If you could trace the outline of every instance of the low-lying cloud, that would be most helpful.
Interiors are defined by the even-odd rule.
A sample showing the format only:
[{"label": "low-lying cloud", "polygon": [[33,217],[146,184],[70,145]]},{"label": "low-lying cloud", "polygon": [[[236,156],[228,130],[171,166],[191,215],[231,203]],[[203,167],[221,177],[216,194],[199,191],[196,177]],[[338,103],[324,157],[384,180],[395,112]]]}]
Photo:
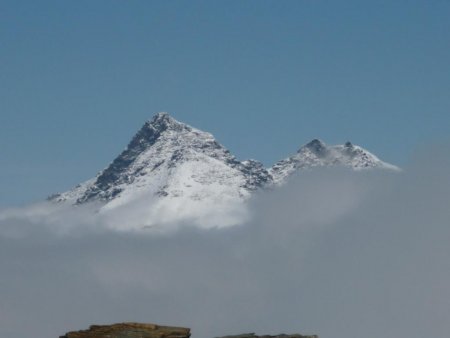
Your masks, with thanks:
[{"label": "low-lying cloud", "polygon": [[426,336],[447,337],[450,330],[450,245],[450,155],[449,146],[419,156],[401,173],[362,172],[354,173],[342,170],[321,170],[299,174],[281,189],[262,193],[250,202],[251,221],[231,228],[203,230],[186,224],[178,230],[165,234],[151,232],[117,232],[98,225],[90,212],[63,210],[55,214],[41,205],[32,210],[4,211],[0,217],[0,336],[11,338],[35,337],[40,338],[56,337],[69,330],[86,328],[89,324],[128,321],[153,322],[191,327],[193,337],[203,338],[247,332],[269,333],[294,332],[318,334],[322,338],[373,338],[383,336],[418,338]]}]

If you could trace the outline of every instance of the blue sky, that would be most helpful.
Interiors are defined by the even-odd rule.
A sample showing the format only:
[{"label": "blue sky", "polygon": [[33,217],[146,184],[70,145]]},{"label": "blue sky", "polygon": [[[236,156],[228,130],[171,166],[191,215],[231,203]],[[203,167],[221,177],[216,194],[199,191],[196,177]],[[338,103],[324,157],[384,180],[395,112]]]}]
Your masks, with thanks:
[{"label": "blue sky", "polygon": [[92,176],[106,165],[122,150],[139,127],[157,111],[167,111],[180,120],[212,133],[239,158],[256,158],[268,165],[296,151],[298,147],[316,137],[328,143],[342,143],[348,140],[365,147],[386,161],[405,166],[416,148],[450,139],[450,1],[422,1],[196,1],[8,1],[0,0],[0,140],[1,152],[0,175],[0,206],[9,206],[38,200],[53,192],[62,191]]}]

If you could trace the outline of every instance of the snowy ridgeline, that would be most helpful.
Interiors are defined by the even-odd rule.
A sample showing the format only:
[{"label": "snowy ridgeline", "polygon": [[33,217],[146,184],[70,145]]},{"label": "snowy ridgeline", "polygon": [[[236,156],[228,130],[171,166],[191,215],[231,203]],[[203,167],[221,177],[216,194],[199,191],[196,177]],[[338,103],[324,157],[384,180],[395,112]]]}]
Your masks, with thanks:
[{"label": "snowy ridgeline", "polygon": [[166,113],[158,113],[140,129],[123,152],[105,169],[89,180],[64,193],[56,194],[48,199],[52,203],[76,205],[97,204],[99,213],[119,220],[125,210],[129,216],[131,210],[135,220],[123,220],[127,227],[136,228],[156,226],[176,222],[186,222],[205,227],[229,226],[243,221],[246,217],[245,201],[258,189],[282,185],[295,172],[315,167],[334,166],[350,167],[356,170],[375,168],[399,171],[397,167],[384,162],[366,150],[348,142],[343,145],[328,146],[319,140],[314,140],[299,149],[297,153],[277,163],[267,170],[260,162],[253,160],[239,161],[209,133],[194,128],[176,120]]}]

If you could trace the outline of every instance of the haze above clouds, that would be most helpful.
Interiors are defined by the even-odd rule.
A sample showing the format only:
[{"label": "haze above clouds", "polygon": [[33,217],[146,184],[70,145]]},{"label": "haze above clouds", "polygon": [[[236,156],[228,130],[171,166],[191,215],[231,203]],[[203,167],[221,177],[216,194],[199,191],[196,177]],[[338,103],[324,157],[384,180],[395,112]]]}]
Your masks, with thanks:
[{"label": "haze above clouds", "polygon": [[247,332],[267,333],[294,332],[318,334],[322,338],[373,338],[383,336],[421,338],[426,336],[447,337],[450,330],[450,248],[449,244],[450,146],[433,146],[426,149],[400,174],[373,172],[357,173],[333,169],[301,173],[282,189],[262,193],[250,202],[251,222],[225,229],[204,230],[184,224],[179,230],[167,233],[111,231],[83,212],[68,211],[52,219],[43,208],[38,218],[35,211],[2,211],[0,219],[0,336],[11,338],[31,336],[38,338],[56,337],[66,331],[86,328],[89,324],[125,321],[139,321],[192,327],[193,337],[203,338]]}]

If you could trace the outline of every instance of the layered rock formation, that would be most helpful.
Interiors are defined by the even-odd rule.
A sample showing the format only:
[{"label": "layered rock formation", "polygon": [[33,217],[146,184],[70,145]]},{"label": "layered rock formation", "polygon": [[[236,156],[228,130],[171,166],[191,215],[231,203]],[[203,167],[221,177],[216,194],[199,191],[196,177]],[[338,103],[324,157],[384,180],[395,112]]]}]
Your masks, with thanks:
[{"label": "layered rock formation", "polygon": [[164,326],[160,326],[155,324],[127,323],[118,323],[120,324],[106,325],[92,325],[88,330],[76,331],[67,333],[63,336],[59,338],[190,338],[190,329],[188,328]]}]

